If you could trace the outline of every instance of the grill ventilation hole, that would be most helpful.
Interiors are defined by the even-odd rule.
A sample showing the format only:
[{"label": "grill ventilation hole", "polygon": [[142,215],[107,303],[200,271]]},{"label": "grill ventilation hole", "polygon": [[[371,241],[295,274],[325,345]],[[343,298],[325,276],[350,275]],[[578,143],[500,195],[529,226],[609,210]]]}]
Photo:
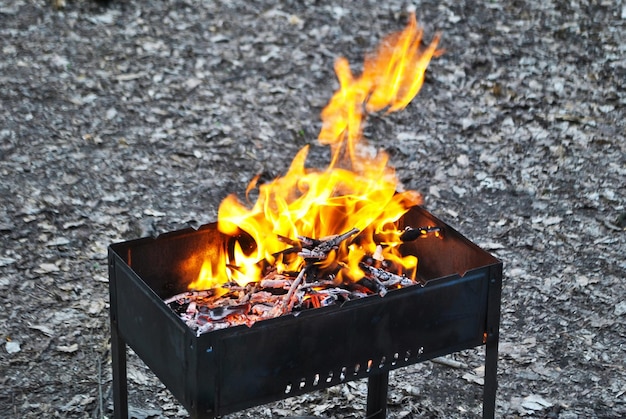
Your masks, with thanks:
[{"label": "grill ventilation hole", "polygon": [[380,361],[379,365],[379,369],[383,368],[386,360],[386,358],[387,357],[383,356]]},{"label": "grill ventilation hole", "polygon": [[[362,363],[356,363],[348,372],[348,367],[343,366],[337,375],[340,382],[345,381],[350,373],[355,376],[356,376],[364,372],[367,374],[371,373],[374,365],[374,360],[368,358],[365,371],[362,370]],[[408,362],[411,358],[414,352],[410,350],[394,352],[389,358],[391,360],[390,365],[395,366],[403,361]],[[284,393],[289,395],[296,388],[299,390],[304,390],[307,386],[307,380],[305,376],[297,382],[296,387],[290,382],[286,385]],[[314,387],[319,385],[322,378],[319,372],[312,377],[309,385]],[[388,360],[388,356],[382,356],[378,364],[378,369],[383,369],[386,365]],[[331,383],[336,374],[332,371],[329,371],[325,378],[325,383]],[[424,353],[424,347],[419,347],[415,353],[418,358]]]}]

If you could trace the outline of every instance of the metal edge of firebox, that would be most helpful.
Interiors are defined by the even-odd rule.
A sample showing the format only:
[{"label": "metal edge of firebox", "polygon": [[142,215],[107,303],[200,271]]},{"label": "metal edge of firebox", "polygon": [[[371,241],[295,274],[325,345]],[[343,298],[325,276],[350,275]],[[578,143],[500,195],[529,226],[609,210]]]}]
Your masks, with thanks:
[{"label": "metal edge of firebox", "polygon": [[[471,256],[466,253],[467,258],[465,260],[453,261],[453,265],[474,265],[475,268],[501,264],[502,262],[490,253],[486,251],[461,233],[455,228],[421,206],[413,206],[400,220],[400,227],[409,226],[434,226],[442,228],[441,237],[443,238],[451,236],[455,238],[452,244],[458,247],[462,245],[467,250],[471,250]],[[406,243],[404,246],[416,245],[419,249],[415,251],[421,253],[427,249],[419,244],[427,243],[422,239],[418,239],[413,242]],[[445,239],[439,242],[439,251],[451,252],[445,243]],[[462,269],[454,269],[451,273],[456,273],[462,276],[471,269],[464,270]],[[420,264],[418,270],[433,270],[431,266]],[[436,240],[428,243],[428,247],[438,244]],[[426,274],[427,279],[437,279],[442,276],[428,278],[428,274]],[[430,220],[426,224],[423,219]],[[442,247],[446,245],[445,249]]]}]

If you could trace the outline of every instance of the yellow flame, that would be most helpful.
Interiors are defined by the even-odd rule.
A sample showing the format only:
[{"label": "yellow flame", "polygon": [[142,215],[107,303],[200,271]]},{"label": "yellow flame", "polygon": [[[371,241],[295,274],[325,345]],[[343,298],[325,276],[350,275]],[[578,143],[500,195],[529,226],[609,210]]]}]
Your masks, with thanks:
[{"label": "yellow flame", "polygon": [[341,87],[334,95],[322,113],[323,126],[319,136],[319,142],[333,146],[333,164],[339,159],[343,146],[347,147],[348,156],[353,164],[360,161],[356,146],[361,139],[361,133],[365,112],[377,112],[386,108],[388,112],[394,112],[405,108],[418,92],[423,84],[425,71],[432,57],[441,53],[436,49],[440,38],[439,33],[423,51],[420,47],[423,31],[418,25],[414,14],[411,14],[406,28],[401,32],[390,35],[379,46],[377,53],[366,58],[362,75],[358,78],[354,77],[345,58],[338,59],[334,65]]},{"label": "yellow flame", "polygon": [[[335,69],[340,86],[322,112],[322,128],[318,138],[321,144],[331,145],[332,155],[330,165],[324,170],[305,168],[309,148],[305,147],[298,152],[285,175],[259,187],[259,196],[251,209],[232,194],[223,200],[218,210],[218,230],[234,238],[243,231],[251,237],[257,247],[248,255],[236,245],[232,257],[222,253],[219,261],[205,262],[198,280],[191,283],[190,288],[209,288],[220,282],[235,281],[241,284],[262,279],[259,261],[264,260],[271,264],[276,263],[282,271],[297,271],[303,266],[302,258],[277,259],[275,255],[289,247],[280,237],[295,239],[299,236],[318,238],[344,233],[355,227],[360,230],[359,239],[350,245],[344,243],[320,264],[321,269],[340,269],[338,276],[341,280],[359,280],[364,274],[357,266],[362,257],[375,251],[375,236],[383,237],[385,242],[384,256],[407,270],[415,269],[418,260],[414,257],[402,257],[397,249],[400,242],[394,224],[410,207],[421,203],[421,196],[413,191],[396,193],[398,183],[393,169],[387,165],[388,157],[383,151],[372,157],[360,152],[357,146],[362,139],[362,126],[367,113],[385,110],[392,112],[403,109],[418,92],[423,83],[425,71],[431,58],[437,54],[438,35],[426,48],[421,48],[422,31],[418,24],[413,14],[403,31],[389,36],[384,40],[375,54],[366,58],[362,74],[357,77],[353,75],[347,60],[342,57],[335,62]],[[248,188],[247,193],[256,185],[256,177]],[[234,265],[236,269],[225,269]]]}]

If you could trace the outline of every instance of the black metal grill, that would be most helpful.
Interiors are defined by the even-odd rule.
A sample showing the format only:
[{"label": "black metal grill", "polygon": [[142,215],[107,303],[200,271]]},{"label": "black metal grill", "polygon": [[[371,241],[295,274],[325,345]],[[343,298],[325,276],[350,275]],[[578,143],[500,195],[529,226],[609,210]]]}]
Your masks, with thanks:
[{"label": "black metal grill", "polygon": [[189,262],[191,256],[197,253],[209,258],[228,238],[218,231],[215,222],[196,230],[190,229],[163,234],[156,239],[146,238],[110,245],[109,257],[114,406],[116,418],[127,418],[126,344],[130,346],[188,411],[193,418],[212,418],[254,406],[366,377],[369,381],[366,417],[385,418],[388,376],[390,370],[481,345],[486,345],[483,417],[493,418],[495,409],[497,353],[502,275],[502,263],[422,208],[414,207],[402,218],[400,227],[434,225],[442,229],[444,239],[426,238],[403,244],[401,252],[418,256],[420,276],[426,283],[391,291],[384,297],[375,295],[334,306],[318,308],[255,323],[252,327],[236,326],[196,336],[162,300],[185,290],[198,273],[201,266]]}]

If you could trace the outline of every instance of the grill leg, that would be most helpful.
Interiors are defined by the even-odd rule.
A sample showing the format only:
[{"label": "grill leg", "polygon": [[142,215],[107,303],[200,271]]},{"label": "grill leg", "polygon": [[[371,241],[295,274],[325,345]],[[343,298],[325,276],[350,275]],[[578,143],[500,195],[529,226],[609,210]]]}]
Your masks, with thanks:
[{"label": "grill leg", "polygon": [[497,386],[497,369],[499,334],[499,329],[501,306],[502,274],[502,263],[491,268],[491,278],[489,282],[487,309],[487,318],[485,340],[485,368],[483,398],[483,419],[493,419],[495,416],[496,394]]},{"label": "grill leg", "polygon": [[386,419],[387,400],[389,372],[384,372],[378,374],[370,375],[368,382],[368,391],[367,400],[366,419]]},{"label": "grill leg", "polygon": [[496,394],[497,384],[497,370],[498,348],[498,337],[486,341],[484,386],[483,399],[483,419],[493,419],[495,415]]},{"label": "grill leg", "polygon": [[111,325],[111,343],[112,365],[114,416],[115,419],[128,419],[128,414],[127,369],[126,362],[126,344],[119,334],[116,322],[112,320]]}]

